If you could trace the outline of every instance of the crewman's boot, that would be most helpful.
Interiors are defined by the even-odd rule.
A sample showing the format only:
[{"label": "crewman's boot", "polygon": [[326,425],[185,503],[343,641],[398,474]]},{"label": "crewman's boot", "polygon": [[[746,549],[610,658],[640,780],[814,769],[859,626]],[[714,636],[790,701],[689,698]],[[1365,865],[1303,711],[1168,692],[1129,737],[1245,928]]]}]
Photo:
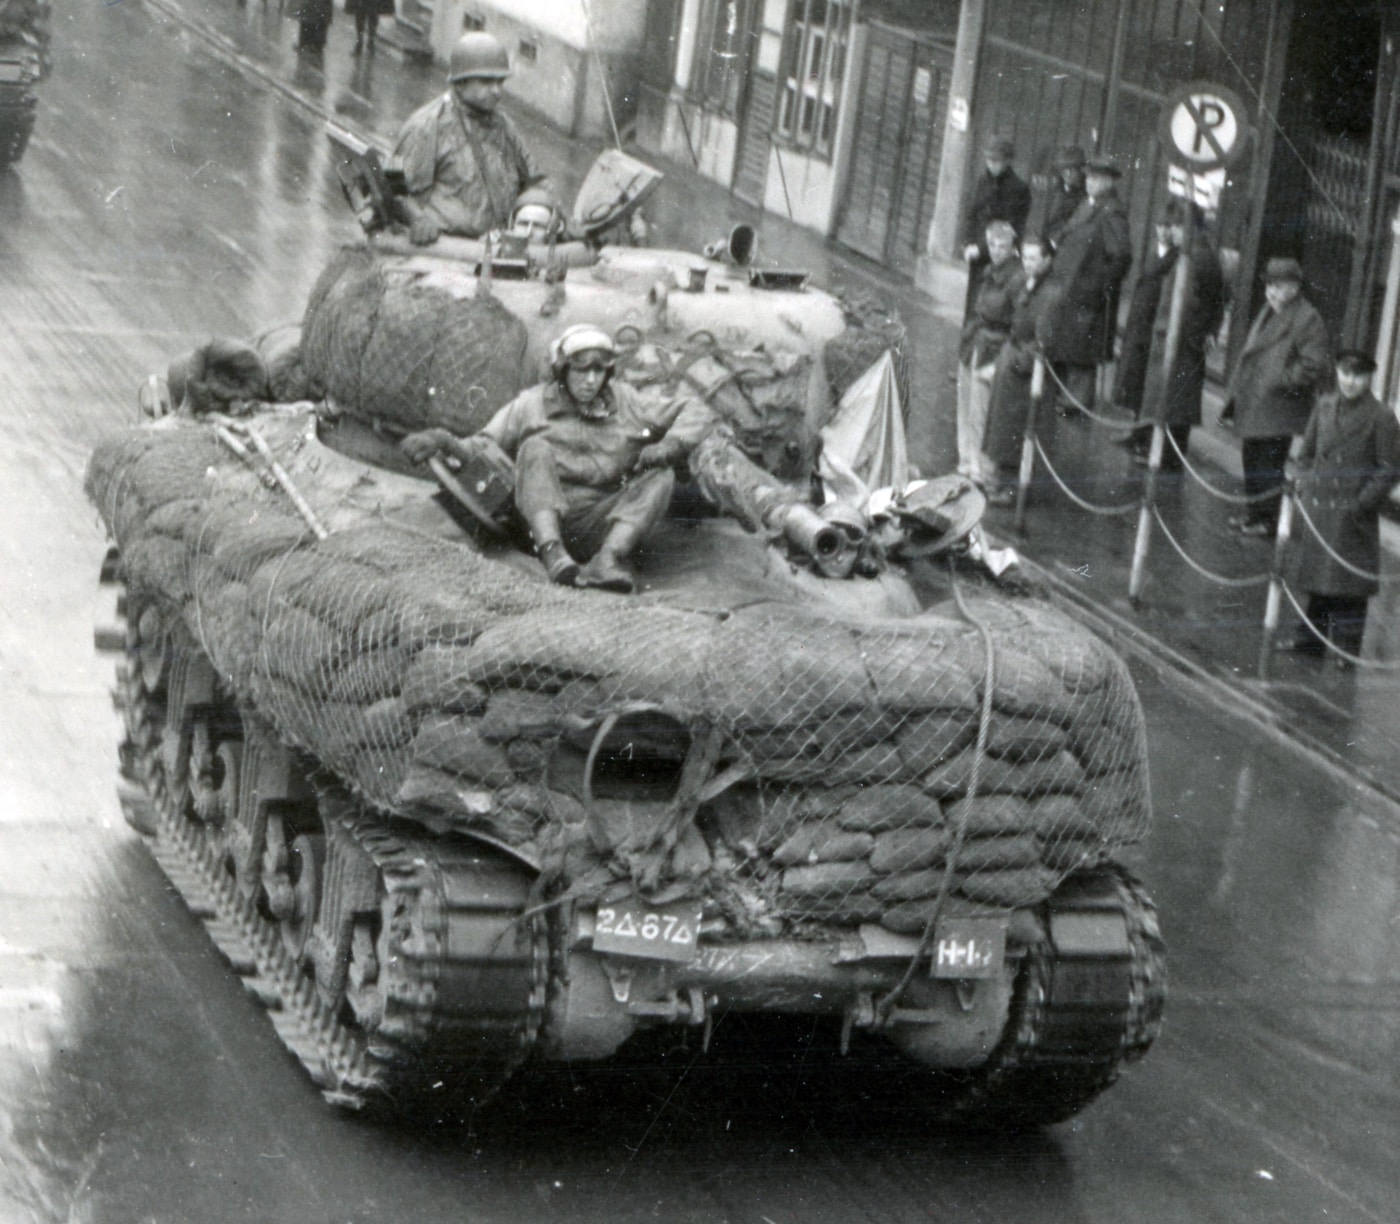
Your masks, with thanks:
[{"label": "crewman's boot", "polygon": [[530,516],[529,525],[536,552],[551,581],[563,585],[575,585],[580,572],[578,564],[569,553],[562,542],[558,514],[552,511],[542,511]]},{"label": "crewman's boot", "polygon": [[616,523],[611,527],[600,548],[578,572],[577,585],[629,594],[634,589],[635,581],[628,559],[640,541],[640,533],[632,524]]}]

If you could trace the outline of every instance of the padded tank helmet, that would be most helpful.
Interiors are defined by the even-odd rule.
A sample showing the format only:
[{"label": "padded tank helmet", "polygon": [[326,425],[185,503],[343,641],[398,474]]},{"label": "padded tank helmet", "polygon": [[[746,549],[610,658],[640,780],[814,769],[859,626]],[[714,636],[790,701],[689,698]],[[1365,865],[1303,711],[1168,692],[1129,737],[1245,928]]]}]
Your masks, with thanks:
[{"label": "padded tank helmet", "polygon": [[517,196],[512,212],[512,229],[532,233],[537,231],[544,235],[558,232],[562,227],[562,215],[550,191],[539,187],[530,187]]},{"label": "padded tank helmet", "polygon": [[504,80],[511,74],[508,54],[504,46],[491,34],[481,31],[474,31],[463,34],[457,41],[450,52],[448,78],[449,84],[471,79]]},{"label": "padded tank helmet", "polygon": [[564,384],[570,365],[583,363],[594,354],[598,356],[610,375],[615,364],[617,353],[616,344],[608,332],[593,324],[579,323],[566,328],[550,347],[551,368],[556,379],[560,384]]}]

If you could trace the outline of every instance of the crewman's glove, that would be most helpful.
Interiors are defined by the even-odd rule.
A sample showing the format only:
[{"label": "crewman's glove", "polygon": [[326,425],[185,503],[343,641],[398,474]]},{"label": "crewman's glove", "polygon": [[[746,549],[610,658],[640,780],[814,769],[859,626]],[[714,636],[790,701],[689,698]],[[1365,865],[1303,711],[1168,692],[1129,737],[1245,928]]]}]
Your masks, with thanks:
[{"label": "crewman's glove", "polygon": [[446,429],[436,427],[410,434],[403,438],[400,443],[401,450],[415,463],[423,463],[449,449],[455,437]]},{"label": "crewman's glove", "polygon": [[409,230],[409,236],[412,243],[416,245],[427,245],[432,243],[440,237],[442,228],[438,221],[429,214],[420,212],[411,219]]},{"label": "crewman's glove", "polygon": [[644,446],[637,455],[633,470],[639,473],[650,470],[671,467],[675,462],[677,457],[672,447],[663,441]]}]

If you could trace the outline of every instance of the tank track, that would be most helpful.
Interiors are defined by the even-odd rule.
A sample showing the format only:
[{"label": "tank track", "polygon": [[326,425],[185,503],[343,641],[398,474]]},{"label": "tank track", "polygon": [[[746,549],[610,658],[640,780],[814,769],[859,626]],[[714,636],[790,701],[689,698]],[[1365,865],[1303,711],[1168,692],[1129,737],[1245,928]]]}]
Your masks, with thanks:
[{"label": "tank track", "polygon": [[218,833],[191,815],[188,788],[169,772],[180,755],[170,747],[185,731],[171,711],[169,643],[153,644],[128,623],[114,699],[126,731],[119,752],[124,786],[120,794],[128,822],[145,836],[159,866],[272,1021],[276,1033],[331,1102],[343,1108],[412,1111],[478,1108],[530,1054],[546,1009],[549,945],[541,921],[522,922],[532,883],[527,871],[498,852],[465,839],[417,837],[342,794],[322,791],[319,806],[325,832],[347,839],[374,865],[383,930],[377,946],[380,1019],[370,1029],[356,1023],[343,991],[328,1001],[302,958],[289,950],[278,921],[267,913],[266,898],[239,886]]},{"label": "tank track", "polygon": [[1127,930],[1127,947],[1115,952],[1069,953],[1053,948],[1048,940],[1032,945],[1022,965],[1005,1035],[987,1062],[967,1073],[950,1077],[950,1091],[939,1112],[947,1120],[1015,1129],[1055,1124],[1076,1114],[1116,1081],[1123,1066],[1144,1056],[1160,1029],[1166,994],[1166,960],[1154,906],[1138,884],[1124,869],[1110,865],[1073,874],[1044,906],[1046,914],[1113,912],[1123,915]]}]

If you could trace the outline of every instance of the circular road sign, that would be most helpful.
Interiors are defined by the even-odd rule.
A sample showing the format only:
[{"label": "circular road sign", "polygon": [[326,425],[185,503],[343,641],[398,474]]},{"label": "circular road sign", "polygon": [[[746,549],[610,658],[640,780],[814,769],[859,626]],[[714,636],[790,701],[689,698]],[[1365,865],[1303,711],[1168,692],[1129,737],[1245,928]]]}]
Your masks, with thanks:
[{"label": "circular road sign", "polygon": [[1159,133],[1173,159],[1191,171],[1202,172],[1233,164],[1245,150],[1247,133],[1243,103],[1233,91],[1210,82],[1197,81],[1179,87],[1167,97],[1161,116]]}]

